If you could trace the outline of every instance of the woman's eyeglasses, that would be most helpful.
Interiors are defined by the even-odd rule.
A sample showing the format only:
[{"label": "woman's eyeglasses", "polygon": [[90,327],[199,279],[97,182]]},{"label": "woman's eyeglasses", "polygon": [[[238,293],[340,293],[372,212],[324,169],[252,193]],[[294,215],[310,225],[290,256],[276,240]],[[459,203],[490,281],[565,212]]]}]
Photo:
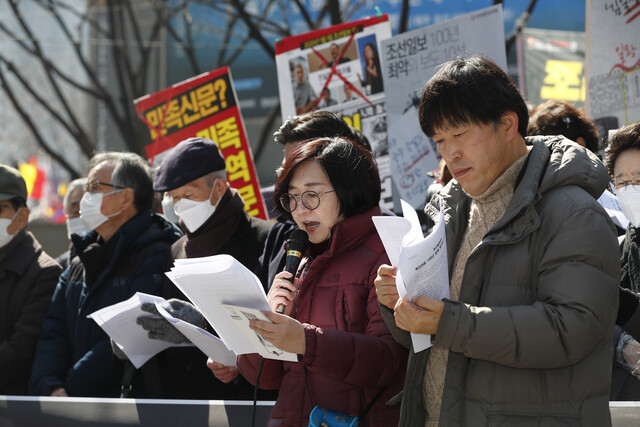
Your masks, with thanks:
[{"label": "woman's eyeglasses", "polygon": [[612,180],[612,183],[615,188],[616,189],[620,189],[622,188],[630,185],[636,187],[640,187],[640,176],[636,176],[629,180],[618,179],[618,178]]},{"label": "woman's eyeglasses", "polygon": [[298,205],[298,200],[300,200],[305,207],[310,210],[314,210],[317,209],[320,203],[320,196],[326,194],[334,192],[335,190],[328,191],[320,193],[311,190],[303,192],[301,195],[295,195],[288,193],[282,195],[279,199],[280,203],[284,210],[288,212],[294,212]]}]

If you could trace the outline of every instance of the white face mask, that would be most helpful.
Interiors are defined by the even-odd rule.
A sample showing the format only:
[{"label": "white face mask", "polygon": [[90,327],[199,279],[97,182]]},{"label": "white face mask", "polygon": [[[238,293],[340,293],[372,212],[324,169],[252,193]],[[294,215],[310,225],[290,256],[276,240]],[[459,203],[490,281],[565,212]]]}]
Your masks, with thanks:
[{"label": "white face mask", "polygon": [[622,211],[627,218],[636,228],[640,227],[640,187],[632,185],[628,185],[616,190],[616,195]]},{"label": "white face mask", "polygon": [[66,223],[67,223],[68,237],[70,238],[71,234],[76,234],[80,235],[90,231],[90,230],[82,219],[81,217],[70,218],[72,219],[67,218]]},{"label": "white face mask", "polygon": [[170,221],[177,225],[178,221],[178,217],[175,212],[172,197],[167,194],[164,197],[161,203],[163,212],[166,218]]},{"label": "white face mask", "polygon": [[8,228],[15,218],[19,212],[16,212],[12,218],[0,218],[0,247],[3,247],[9,243],[15,236],[18,233],[10,234],[9,235]]},{"label": "white face mask", "polygon": [[109,193],[84,193],[84,194],[80,202],[80,217],[90,230],[94,230],[101,225],[106,222],[109,218],[119,214],[120,211],[108,216],[102,214],[101,209],[103,197],[104,195],[113,194],[119,192],[120,190]]},{"label": "white face mask", "polygon": [[183,220],[188,230],[193,233],[203,225],[211,216],[215,211],[216,205],[212,205],[210,201],[217,179],[215,180],[209,197],[206,200],[199,202],[187,199],[180,199],[174,206],[175,213]]}]

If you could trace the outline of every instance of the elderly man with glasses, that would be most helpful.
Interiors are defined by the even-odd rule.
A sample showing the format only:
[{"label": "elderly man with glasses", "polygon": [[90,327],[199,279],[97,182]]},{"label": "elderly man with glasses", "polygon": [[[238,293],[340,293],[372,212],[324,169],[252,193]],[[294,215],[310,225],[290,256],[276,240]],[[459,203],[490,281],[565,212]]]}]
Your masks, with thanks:
[{"label": "elderly man with glasses", "polygon": [[[45,319],[29,384],[29,392],[34,395],[116,397],[120,395],[120,387],[123,376],[123,362],[113,357],[109,337],[88,315],[100,309],[125,300],[137,292],[160,295],[162,291],[163,273],[171,258],[170,245],[180,237],[180,231],[162,216],[151,213],[154,195],[149,167],[141,157],[132,153],[101,153],[91,160],[85,193],[80,202],[80,216],[92,231],[81,235],[72,234],[71,238],[77,255],[59,279],[48,314]],[[134,382],[134,396],[151,397],[155,391],[148,389],[144,395]]]},{"label": "elderly man with glasses", "polygon": [[25,394],[38,339],[41,332],[42,320],[48,308],[61,268],[53,259],[44,252],[40,244],[32,234],[26,230],[30,212],[26,205],[27,191],[25,182],[19,171],[6,165],[0,165],[0,395],[20,395]]}]

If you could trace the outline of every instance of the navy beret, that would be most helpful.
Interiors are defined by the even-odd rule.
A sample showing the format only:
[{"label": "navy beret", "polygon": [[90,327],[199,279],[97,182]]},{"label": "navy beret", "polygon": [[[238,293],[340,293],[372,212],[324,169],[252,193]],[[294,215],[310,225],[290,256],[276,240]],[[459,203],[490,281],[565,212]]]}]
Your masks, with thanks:
[{"label": "navy beret", "polygon": [[225,160],[214,141],[204,138],[199,138],[193,137],[182,141],[173,148],[164,158],[155,176],[153,187],[154,191],[159,192],[171,191],[207,174],[215,171],[224,170],[226,166]]}]

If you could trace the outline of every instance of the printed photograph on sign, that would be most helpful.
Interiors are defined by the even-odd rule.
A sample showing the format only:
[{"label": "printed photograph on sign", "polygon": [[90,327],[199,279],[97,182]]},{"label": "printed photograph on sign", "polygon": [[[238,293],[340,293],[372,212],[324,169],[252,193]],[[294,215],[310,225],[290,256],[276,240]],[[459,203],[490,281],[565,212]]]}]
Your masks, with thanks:
[{"label": "printed photograph on sign", "polygon": [[382,92],[383,90],[383,81],[379,55],[378,52],[375,33],[372,35],[358,39],[358,49],[360,53],[360,59],[362,66],[362,74],[358,74],[358,77],[365,89],[365,94],[370,95]]},{"label": "printed photograph on sign", "polygon": [[305,57],[301,56],[288,61],[292,72],[292,84],[296,114],[303,114],[313,110],[315,107],[318,99],[316,94],[309,81],[309,70],[307,61]]},{"label": "printed photograph on sign", "polygon": [[387,16],[378,17],[350,22],[282,39],[276,45],[276,62],[283,120],[291,116],[305,114],[312,111],[325,110],[339,114],[347,123],[366,137],[378,164],[382,186],[381,207],[392,208],[391,182],[388,155],[387,126],[385,96],[380,55],[381,42],[392,35]]},{"label": "printed photograph on sign", "polygon": [[332,67],[335,65],[340,65],[351,62],[353,59],[358,57],[356,46],[351,43],[343,42],[332,42],[329,46],[322,49],[316,49],[314,53],[307,55],[310,71],[313,72]]}]

